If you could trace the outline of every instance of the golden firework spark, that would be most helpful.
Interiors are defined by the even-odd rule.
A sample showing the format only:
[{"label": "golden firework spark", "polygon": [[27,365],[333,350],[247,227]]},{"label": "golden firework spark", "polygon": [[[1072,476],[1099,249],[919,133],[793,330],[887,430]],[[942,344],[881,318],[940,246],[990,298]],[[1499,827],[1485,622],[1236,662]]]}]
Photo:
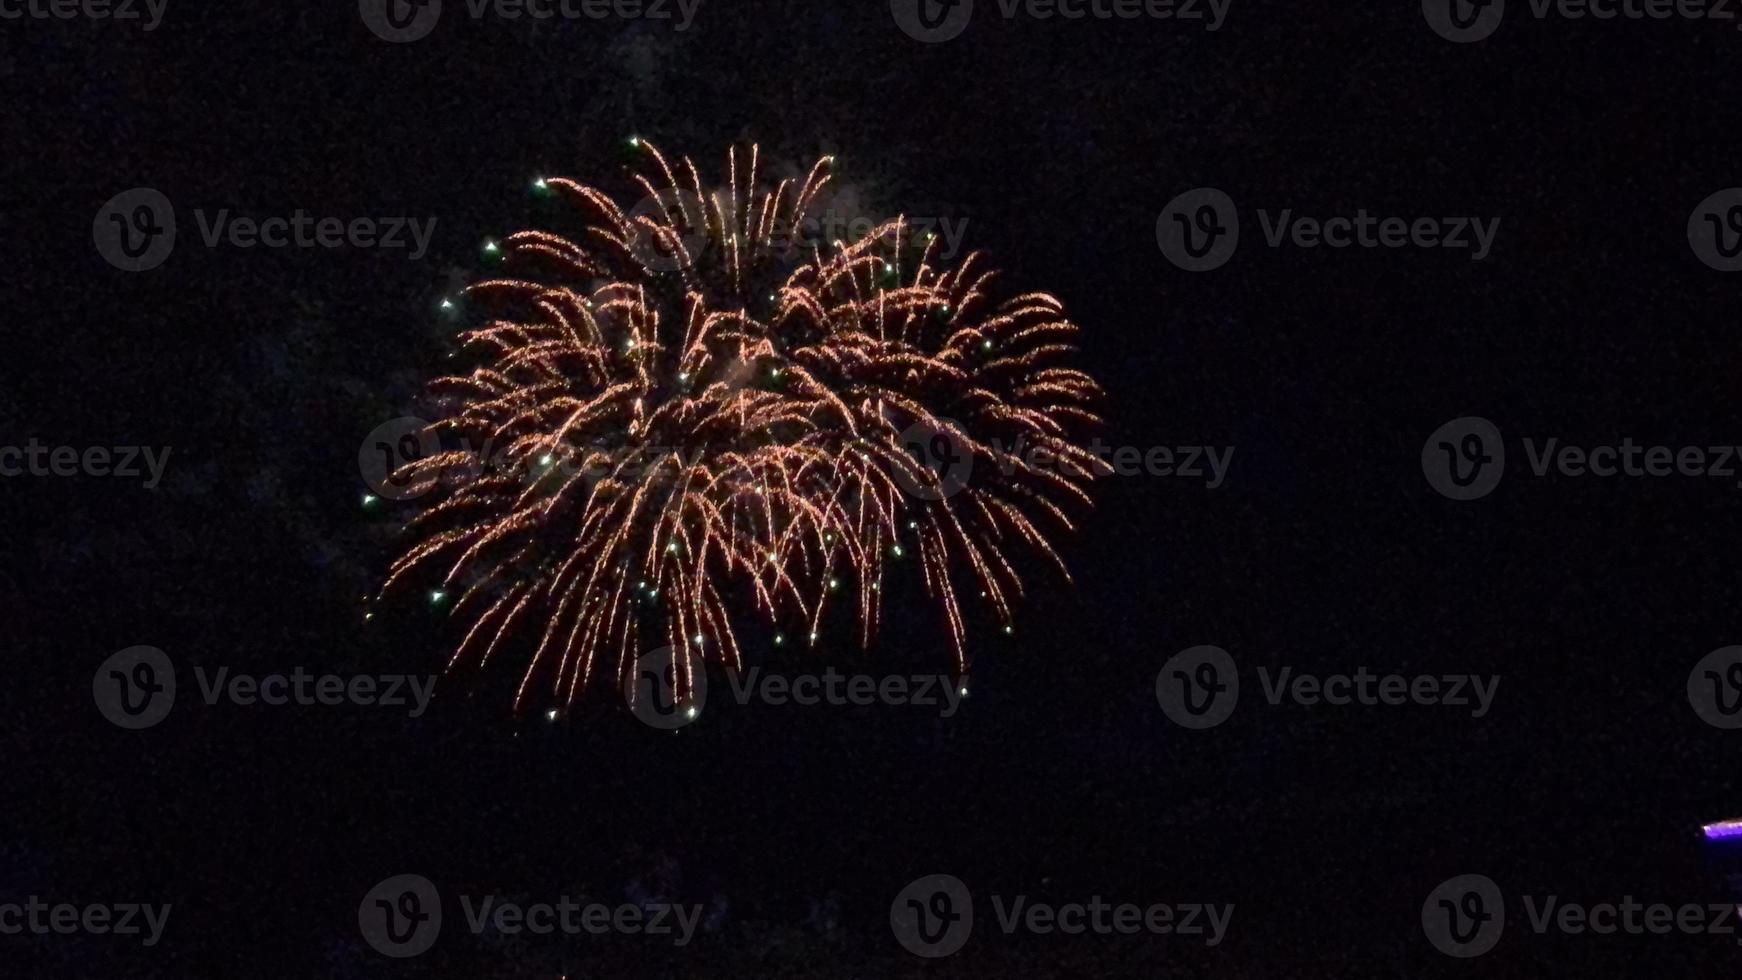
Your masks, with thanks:
[{"label": "golden firework spark", "polygon": [[[772,186],[758,185],[758,149],[729,151],[725,186],[706,190],[688,158],[675,168],[655,147],[636,139],[643,202],[627,212],[603,192],[567,179],[539,179],[536,187],[573,203],[588,223],[578,236],[524,230],[487,247],[517,273],[470,287],[466,304],[489,318],[460,336],[481,366],[430,385],[452,410],[431,434],[467,445],[408,463],[395,478],[440,488],[410,525],[418,541],[392,565],[383,595],[427,565],[443,569],[440,591],[458,596],[452,612],[472,625],[448,666],[476,658],[481,667],[524,625],[537,636],[514,706],[540,684],[571,705],[604,660],[622,681],[645,637],[742,668],[732,610],[747,607],[770,623],[799,618],[814,643],[831,603],[855,605],[863,644],[875,636],[886,566],[913,557],[943,614],[958,673],[968,664],[957,575],[966,570],[1006,628],[1023,585],[1007,554],[1015,546],[1043,555],[1067,575],[1048,535],[1073,529],[1067,511],[1089,505],[1085,485],[1107,469],[1075,436],[1096,423],[1100,388],[1086,373],[1064,366],[1078,330],[1052,295],[1025,292],[994,306],[987,293],[994,276],[976,253],[956,265],[939,260],[936,241],[896,218],[851,243],[804,242],[808,212],[830,179],[832,158]],[[694,660],[677,656],[679,695],[693,684]]]}]

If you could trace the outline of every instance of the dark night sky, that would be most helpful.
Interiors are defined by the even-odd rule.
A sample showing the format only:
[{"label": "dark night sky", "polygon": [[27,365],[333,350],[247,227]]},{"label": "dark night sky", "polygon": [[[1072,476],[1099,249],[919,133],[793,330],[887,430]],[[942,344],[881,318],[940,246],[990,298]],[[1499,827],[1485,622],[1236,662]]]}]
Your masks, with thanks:
[{"label": "dark night sky", "polygon": [[[1499,950],[1473,962],[1443,957],[1421,935],[1420,904],[1438,881],[1481,871],[1508,891],[1587,901],[1717,902],[1723,889],[1696,846],[1701,822],[1742,813],[1736,734],[1702,723],[1685,696],[1694,661],[1738,639],[1733,593],[1742,490],[1723,479],[1535,479],[1519,458],[1493,496],[1462,504],[1433,493],[1418,464],[1423,440],[1447,419],[1479,414],[1518,439],[1712,446],[1742,442],[1733,279],[1705,267],[1688,249],[1688,213],[1711,192],[1740,184],[1733,87],[1742,34],[1715,23],[1536,20],[1520,1],[1494,38],[1459,46],[1435,36],[1412,1],[1324,6],[1236,0],[1219,32],[1160,22],[1004,21],[985,11],[960,39],[924,46],[899,31],[885,2],[704,0],[692,30],[593,21],[542,29],[450,15],[427,40],[389,46],[345,3],[171,3],[161,27],[0,20],[9,347],[0,400],[0,444],[174,446],[161,487],[114,479],[5,478],[9,559],[0,575],[13,669],[0,697],[0,903],[31,895],[175,903],[165,942],[144,951],[116,937],[0,938],[0,976],[554,977],[549,949],[493,950],[459,934],[413,962],[380,959],[357,936],[357,899],[385,876],[416,870],[453,891],[620,896],[670,863],[688,900],[729,903],[725,924],[682,951],[582,942],[564,968],[692,976],[1352,976],[1735,975],[1737,948],[1722,937],[1535,936],[1515,909]],[[1107,388],[1111,443],[1238,446],[1226,485],[1142,476],[1101,481],[1094,513],[1062,548],[1076,585],[1040,580],[1011,637],[976,629],[973,698],[949,721],[922,710],[720,706],[677,736],[651,734],[602,694],[573,720],[516,722],[495,680],[444,680],[430,714],[189,706],[148,732],[121,732],[92,708],[91,672],[115,650],[148,643],[186,667],[384,673],[438,670],[456,637],[413,603],[363,627],[361,603],[394,554],[394,535],[359,511],[358,445],[375,425],[408,412],[447,348],[434,302],[479,271],[478,243],[529,221],[528,179],[558,173],[620,189],[624,138],[635,132],[713,171],[732,140],[754,140],[782,160],[838,153],[844,178],[883,211],[948,208],[1017,288],[1056,292],[1085,329],[1081,362]],[[930,963],[903,953],[888,931],[888,902],[910,880],[933,871],[1036,898],[1235,902],[1230,938],[1218,949],[1152,938],[1002,937],[984,908],[967,951]],[[1155,244],[1156,215],[1177,193],[1221,187],[1243,210],[1502,218],[1495,251],[1267,249],[1255,220],[1229,266],[1196,276],[1172,267]],[[432,215],[440,221],[426,258],[351,249],[206,249],[190,212],[228,207],[241,214]],[[1266,706],[1251,672],[1257,668],[1503,676],[1494,710]],[[1199,643],[1227,648],[1252,686],[1229,723],[1186,732],[1157,709],[1154,677],[1169,655]],[[117,192],[154,186],[178,205],[183,235],[171,260],[149,275],[118,272],[92,246],[92,217]],[[909,603],[868,655],[838,643],[829,662],[866,672],[949,670],[931,611]]]}]

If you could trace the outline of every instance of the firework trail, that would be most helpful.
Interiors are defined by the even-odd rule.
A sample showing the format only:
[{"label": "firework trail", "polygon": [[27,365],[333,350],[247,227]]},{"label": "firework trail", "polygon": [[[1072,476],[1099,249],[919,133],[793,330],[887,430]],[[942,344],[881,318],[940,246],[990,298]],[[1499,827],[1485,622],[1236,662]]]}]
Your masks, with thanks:
[{"label": "firework trail", "polygon": [[[688,158],[677,165],[639,139],[641,205],[627,212],[601,191],[561,178],[536,185],[574,205],[588,224],[577,237],[525,230],[490,246],[516,275],[470,286],[465,304],[484,318],[459,338],[480,366],[430,384],[445,413],[431,434],[490,451],[446,450],[406,464],[395,479],[436,488],[409,527],[416,541],[391,567],[383,596],[427,565],[440,570],[443,594],[458,594],[452,612],[471,627],[448,664],[487,663],[511,635],[537,635],[514,705],[539,686],[569,706],[598,670],[626,676],[642,643],[656,641],[742,668],[731,611],[748,607],[767,622],[801,620],[812,643],[833,603],[854,605],[865,645],[876,630],[886,567],[912,557],[943,613],[958,672],[966,669],[961,589],[976,587],[1006,626],[1023,586],[1007,554],[1022,548],[1046,557],[1068,576],[1048,537],[1073,528],[1069,512],[1089,505],[1085,485],[1107,468],[1073,437],[1095,424],[1100,389],[1086,373],[1064,366],[1077,331],[1053,296],[1028,292],[993,306],[986,291],[994,276],[975,254],[952,268],[935,264],[936,241],[894,219],[852,243],[803,242],[807,215],[830,178],[831,158],[772,187],[758,186],[758,149],[729,151],[725,185],[707,191]],[[679,693],[691,686],[696,657],[675,657]]]}]

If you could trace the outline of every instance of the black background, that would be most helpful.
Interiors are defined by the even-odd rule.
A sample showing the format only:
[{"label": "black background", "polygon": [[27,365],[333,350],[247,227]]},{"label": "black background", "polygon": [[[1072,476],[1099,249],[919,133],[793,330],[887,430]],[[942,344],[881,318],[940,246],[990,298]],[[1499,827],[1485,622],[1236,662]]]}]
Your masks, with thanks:
[{"label": "black background", "polygon": [[[1347,976],[1734,975],[1738,952],[1728,937],[1531,935],[1518,896],[1705,904],[1724,894],[1697,847],[1701,822],[1737,814],[1737,735],[1702,723],[1684,693],[1693,662],[1737,637],[1732,591],[1742,492],[1728,479],[1535,478],[1519,457],[1490,498],[1459,504],[1432,491],[1418,463],[1426,435],[1458,415],[1491,418],[1509,440],[1714,446],[1737,442],[1735,279],[1701,265],[1685,239],[1689,212],[1712,192],[1737,184],[1735,22],[1535,20],[1517,0],[1498,34],[1471,46],[1443,41],[1412,2],[1316,5],[1236,0],[1221,31],[1171,21],[1005,21],[986,9],[958,40],[924,46],[898,30],[886,3],[704,1],[692,30],[604,21],[543,28],[449,15],[427,40],[386,45],[346,2],[171,4],[163,25],[0,21],[8,344],[0,443],[174,446],[162,487],[118,479],[7,478],[4,590],[11,651],[0,700],[0,899],[173,902],[168,935],[152,950],[118,937],[0,937],[0,975],[156,977],[693,976]],[[1225,487],[1176,478],[1110,478],[1066,556],[1075,585],[1041,580],[1010,638],[976,625],[972,699],[949,721],[917,708],[809,709],[721,704],[679,735],[652,734],[604,696],[562,723],[514,719],[499,689],[466,677],[444,680],[432,712],[208,707],[186,697],[162,726],[124,733],[92,707],[90,673],[114,650],[149,643],[188,667],[382,673],[438,670],[456,637],[413,603],[364,626],[362,603],[395,551],[394,534],[359,510],[358,446],[375,425],[406,412],[447,348],[435,301],[479,270],[478,242],[526,222],[531,176],[561,173],[619,190],[627,135],[641,133],[713,174],[732,140],[792,161],[827,152],[888,211],[947,203],[1016,288],[1056,292],[1085,329],[1081,362],[1106,386],[1112,443],[1238,446]],[[622,940],[491,948],[451,927],[435,951],[409,963],[381,959],[357,935],[356,903],[379,879],[421,872],[452,894],[594,895],[613,902],[642,885],[727,910],[720,926],[681,951]],[[1215,950],[1178,938],[1004,937],[986,904],[967,949],[935,963],[909,956],[888,933],[888,902],[910,879],[955,873],[982,899],[1234,902],[1231,935]],[[1178,192],[1219,186],[1243,211],[1501,218],[1495,251],[1265,248],[1255,220],[1232,263],[1198,276],[1170,266],[1155,244],[1156,214]],[[205,248],[191,211],[437,216],[431,253]],[[1269,706],[1257,692],[1257,666],[1326,673],[1500,673],[1495,709]],[[1167,656],[1201,642],[1228,648],[1251,686],[1232,720],[1206,733],[1179,729],[1157,709],[1153,679]],[[1447,959],[1422,937],[1420,903],[1443,878],[1487,873],[1515,904],[1500,948],[1472,962]],[[181,244],[161,270],[129,275],[102,260],[90,231],[103,202],[133,186],[157,187],[179,207]],[[842,642],[825,654],[843,670],[949,670],[933,613],[915,599],[868,654]]]}]

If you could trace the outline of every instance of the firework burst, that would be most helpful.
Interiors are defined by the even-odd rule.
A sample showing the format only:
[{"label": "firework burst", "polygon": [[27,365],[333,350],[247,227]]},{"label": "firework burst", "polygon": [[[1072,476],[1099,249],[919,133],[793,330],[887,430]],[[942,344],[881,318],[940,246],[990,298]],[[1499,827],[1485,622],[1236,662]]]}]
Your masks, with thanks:
[{"label": "firework burst", "polygon": [[[395,478],[436,488],[410,526],[416,541],[391,567],[383,594],[432,567],[468,631],[448,667],[475,659],[483,667],[513,635],[535,636],[514,706],[538,689],[569,705],[601,669],[625,677],[643,643],[656,642],[742,667],[733,614],[800,623],[813,643],[831,605],[852,605],[865,645],[877,630],[883,577],[893,563],[913,560],[941,610],[958,672],[967,668],[961,589],[974,588],[1006,626],[1023,587],[1009,553],[1027,549],[1066,571],[1050,542],[1089,501],[1085,485],[1106,468],[1076,437],[1097,422],[1098,385],[1085,373],[1065,366],[1078,330],[1051,295],[1024,292],[994,306],[987,292],[994,277],[976,253],[957,265],[939,261],[936,241],[896,218],[854,242],[804,242],[808,215],[830,178],[831,158],[772,186],[759,186],[757,149],[729,151],[725,184],[707,191],[689,159],[677,165],[638,139],[640,205],[626,211],[603,192],[566,179],[539,180],[537,189],[572,204],[587,224],[577,236],[525,230],[490,246],[513,274],[471,286],[465,304],[482,318],[459,338],[479,366],[430,385],[444,412],[431,435],[466,445],[410,462]],[[694,658],[675,657],[679,693],[693,684]]]}]

